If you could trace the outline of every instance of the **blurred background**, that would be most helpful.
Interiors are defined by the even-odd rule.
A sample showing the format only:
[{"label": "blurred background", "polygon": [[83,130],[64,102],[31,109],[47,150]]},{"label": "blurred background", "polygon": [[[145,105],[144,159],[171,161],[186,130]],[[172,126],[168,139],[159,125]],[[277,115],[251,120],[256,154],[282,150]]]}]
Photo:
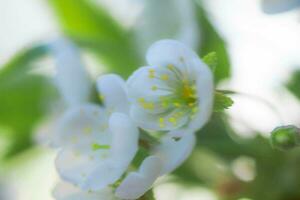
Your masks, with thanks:
[{"label": "blurred background", "polygon": [[44,43],[63,36],[71,39],[78,47],[87,69],[93,78],[107,72],[119,73],[126,79],[137,67],[145,65],[144,54],[149,45],[158,39],[171,38],[179,40],[191,46],[201,57],[213,51],[218,54],[218,65],[215,72],[216,88],[236,91],[239,93],[232,96],[234,104],[228,111],[214,114],[209,124],[197,134],[198,140],[197,146],[188,161],[171,175],[158,181],[155,186],[155,196],[160,200],[300,200],[300,148],[285,152],[273,149],[269,142],[269,136],[274,127],[286,124],[300,125],[300,1],[294,0],[134,0],[0,0],[0,185],[0,200],[52,200],[51,191],[58,179],[54,166],[55,151],[48,148],[41,139],[51,132],[51,123],[64,105],[55,87],[55,69],[52,55],[43,47]]}]

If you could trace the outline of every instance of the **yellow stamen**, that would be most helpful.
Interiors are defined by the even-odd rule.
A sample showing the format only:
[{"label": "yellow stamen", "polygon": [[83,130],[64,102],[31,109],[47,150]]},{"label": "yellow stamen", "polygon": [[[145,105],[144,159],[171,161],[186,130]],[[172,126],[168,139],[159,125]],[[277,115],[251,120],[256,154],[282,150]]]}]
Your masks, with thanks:
[{"label": "yellow stamen", "polygon": [[106,100],[105,99],[104,95],[99,95],[99,99],[102,101]]},{"label": "yellow stamen", "polygon": [[169,117],[169,122],[170,122],[175,126],[177,123],[177,119],[175,117],[171,117],[170,119]]},{"label": "yellow stamen", "polygon": [[163,74],[162,76],[161,74],[161,80],[165,81],[169,80],[169,76],[167,74]]},{"label": "yellow stamen", "polygon": [[168,67],[167,68],[171,70],[174,70],[174,65],[170,64],[166,66]]},{"label": "yellow stamen", "polygon": [[155,70],[153,69],[149,69],[148,73],[149,71],[149,76],[148,74],[149,78],[155,78]]},{"label": "yellow stamen", "polygon": [[158,89],[157,86],[155,86],[155,85],[151,87],[151,90],[156,91]]},{"label": "yellow stamen", "polygon": [[164,118],[159,118],[159,126],[162,128],[166,127],[165,126],[165,122]]},{"label": "yellow stamen", "polygon": [[144,103],[145,101],[145,99],[143,98],[139,98],[138,101],[140,103]]}]

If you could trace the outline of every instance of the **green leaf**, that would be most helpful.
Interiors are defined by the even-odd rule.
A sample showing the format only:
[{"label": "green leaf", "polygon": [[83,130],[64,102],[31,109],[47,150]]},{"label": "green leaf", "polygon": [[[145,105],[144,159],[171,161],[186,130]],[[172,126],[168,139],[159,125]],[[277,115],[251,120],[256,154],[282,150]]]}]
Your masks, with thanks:
[{"label": "green leaf", "polygon": [[233,104],[234,103],[232,99],[225,94],[219,91],[217,91],[215,92],[214,107],[214,111],[217,112],[221,112],[231,107]]},{"label": "green leaf", "polygon": [[300,100],[300,70],[296,70],[298,71],[295,71],[292,75],[290,79],[286,85],[287,89]]},{"label": "green leaf", "polygon": [[[38,46],[26,49],[25,49],[19,53],[0,69],[0,126],[9,130],[5,136],[9,138],[11,144],[6,153],[7,157],[13,155],[31,146],[32,144],[32,140],[31,135],[36,124],[46,112],[54,93],[54,88],[48,79],[44,76],[30,73],[30,69],[34,66],[33,62],[41,58],[46,55],[47,49],[42,46]],[[4,134],[2,131],[0,134]]]},{"label": "green leaf", "polygon": [[213,72],[214,72],[218,64],[218,60],[216,52],[212,52],[208,54],[203,57],[202,59],[210,68]]},{"label": "green leaf", "polygon": [[218,67],[215,69],[214,74],[215,78],[215,82],[218,83],[222,80],[229,78],[231,74],[230,62],[228,53],[226,47],[226,43],[216,30],[209,18],[207,13],[206,12],[203,8],[203,6],[200,0],[196,0],[197,3],[196,10],[197,17],[200,28],[201,34],[201,44],[199,50],[200,54],[202,57],[208,53],[209,52],[215,52],[218,56]]},{"label": "green leaf", "polygon": [[140,64],[139,56],[132,38],[131,34],[113,19],[106,10],[99,5],[89,0],[49,0],[50,4],[53,8],[60,22],[62,28],[67,36],[71,37],[78,44],[93,52],[105,63],[109,70],[120,74],[126,77],[131,74],[131,72],[137,68]]}]

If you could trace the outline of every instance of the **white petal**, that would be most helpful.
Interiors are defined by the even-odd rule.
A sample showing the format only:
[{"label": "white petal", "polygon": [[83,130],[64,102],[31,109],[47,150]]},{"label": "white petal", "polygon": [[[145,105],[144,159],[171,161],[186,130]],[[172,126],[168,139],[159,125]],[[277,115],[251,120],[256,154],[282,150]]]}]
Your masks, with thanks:
[{"label": "white petal", "polygon": [[133,159],[138,149],[138,139],[139,133],[137,127],[133,124],[128,116],[124,114],[120,113],[113,113],[110,119],[109,126],[111,131],[113,135],[111,146],[111,153],[110,158],[108,158],[109,163],[106,163],[109,165],[100,165],[94,169],[88,178],[86,188],[96,190],[108,184],[111,184],[118,180],[126,170]]},{"label": "white petal", "polygon": [[[109,152],[108,150],[97,151],[93,151],[85,149],[77,149],[65,148],[59,152],[55,161],[56,167],[58,172],[63,180],[67,181],[76,185],[83,189],[91,189],[86,186],[88,181],[88,176],[93,173],[94,169],[100,165],[109,168],[106,166],[111,166],[110,161],[104,158],[108,156]],[[106,187],[111,181],[110,173],[105,176],[106,177],[101,177],[104,184],[101,184],[102,188]]]},{"label": "white petal", "polygon": [[198,26],[197,17],[195,12],[194,3],[193,1],[188,1],[176,0],[177,7],[179,7],[179,14],[181,17],[181,22],[182,24],[180,30],[177,34],[177,38],[174,39],[176,39],[188,46],[194,49],[198,49],[196,48],[199,47],[200,36],[200,27]]},{"label": "white petal", "polygon": [[161,40],[159,41],[154,43],[149,49],[146,56],[147,61],[150,66],[154,66],[165,67],[171,64],[172,65],[183,71],[187,69],[189,67],[183,62],[195,59],[199,59],[198,56],[193,50],[186,46],[182,43],[174,40]]},{"label": "white petal", "polygon": [[126,86],[125,82],[120,76],[112,74],[107,74],[109,75],[104,75],[100,77],[97,81],[97,86],[99,91],[103,98],[104,102],[106,108],[116,112],[128,113],[129,107],[127,95]]},{"label": "white petal", "polygon": [[76,187],[70,184],[63,182],[61,182],[55,186],[53,193],[53,197],[57,200],[117,200],[116,196],[115,198],[114,196],[111,188],[106,188],[100,191],[95,192],[89,191],[83,191]]},{"label": "white petal", "polygon": [[63,148],[59,153],[56,160],[56,166],[59,173],[62,178],[85,189],[89,189],[89,178],[96,168],[101,168],[105,176],[101,177],[102,185],[98,186],[102,188],[112,183],[118,178],[115,174],[120,174],[118,167],[112,167],[115,163],[109,159],[112,156],[111,149],[99,149],[97,150],[93,149],[93,145],[106,145],[111,146],[113,136],[108,128],[108,117],[106,112],[100,106],[94,105],[86,105],[73,108],[68,111],[60,122],[59,131],[60,144]]},{"label": "white petal", "polygon": [[[145,112],[145,110],[137,106],[133,105],[132,105],[130,110],[130,114],[131,118],[135,121],[137,125],[145,129],[152,130],[157,130],[164,131],[175,130],[187,123],[189,116],[184,116],[178,119],[175,125],[170,122],[166,121],[172,116],[172,112],[170,113],[152,114]],[[159,120],[160,118],[164,118],[166,122],[165,122],[163,127],[160,126]],[[174,112],[176,111],[175,109]]]},{"label": "white petal", "polygon": [[49,44],[55,59],[57,68],[57,75],[56,75],[58,87],[59,90],[64,99],[69,106],[75,106],[84,103],[88,102],[90,96],[91,86],[90,80],[88,75],[84,68],[84,67],[80,58],[80,54],[76,48],[71,42],[66,39],[59,39]]},{"label": "white petal", "polygon": [[[161,75],[168,75],[171,79],[172,75],[168,69],[166,68],[161,68],[157,67],[145,66],[146,67],[141,67],[132,74],[127,81],[128,93],[131,102],[135,102],[140,98],[144,98],[147,100],[158,101],[160,96],[164,95],[168,95],[171,93],[170,91],[157,89],[156,91],[152,90],[152,87],[155,86],[159,88],[162,88],[171,89],[167,84],[167,82],[160,79]],[[149,70],[154,70],[156,78],[149,78]]]},{"label": "white petal", "polygon": [[111,137],[109,133],[108,126],[108,113],[101,107],[97,105],[89,104],[84,105],[76,107],[69,109],[59,121],[58,127],[56,133],[58,134],[56,143],[60,143],[61,146],[72,146],[72,147],[76,146],[80,147],[85,146],[90,146],[94,143],[98,143],[102,145],[106,145],[106,144],[110,143],[110,139]]},{"label": "white petal", "polygon": [[128,175],[116,190],[116,196],[122,199],[137,199],[140,197],[150,189],[155,181],[159,176],[161,171],[162,165],[160,158],[156,156],[151,156],[147,158],[146,158],[141,165],[140,168],[139,172],[132,172],[128,174]]},{"label": "white petal", "polygon": [[263,0],[262,3],[263,8],[264,12],[271,14],[275,14],[275,13],[287,11],[289,10],[300,6],[300,0]]},{"label": "white petal", "polygon": [[211,116],[213,107],[214,97],[214,90],[213,75],[211,71],[200,59],[196,58],[191,61],[190,64],[193,68],[194,73],[196,82],[197,94],[199,101],[199,105],[198,103],[199,110],[192,120],[189,124],[188,127],[193,130],[195,131],[200,129],[207,123]]},{"label": "white petal", "polygon": [[178,141],[176,141],[172,138],[168,136],[164,137],[161,142],[161,144],[157,146],[154,150],[154,155],[160,157],[163,162],[163,168],[161,172],[161,175],[169,173],[175,169],[183,163],[188,157],[191,153],[195,145],[196,140],[195,135],[194,133],[187,133]]}]

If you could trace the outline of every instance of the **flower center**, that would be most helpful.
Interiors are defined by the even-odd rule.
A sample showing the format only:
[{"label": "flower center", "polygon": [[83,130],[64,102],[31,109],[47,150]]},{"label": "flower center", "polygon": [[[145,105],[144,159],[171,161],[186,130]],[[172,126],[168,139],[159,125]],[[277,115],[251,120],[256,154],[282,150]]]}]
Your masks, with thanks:
[{"label": "flower center", "polygon": [[189,118],[193,118],[193,117],[198,110],[198,101],[195,82],[189,75],[188,70],[186,69],[181,70],[173,65],[169,65],[166,67],[168,71],[162,70],[149,69],[148,74],[148,79],[155,79],[160,80],[154,85],[152,85],[150,89],[155,92],[159,92],[163,91],[165,94],[160,95],[158,99],[153,100],[153,99],[149,101],[147,97],[142,97],[138,99],[138,102],[142,108],[146,110],[151,113],[158,113],[161,117],[158,118],[158,123],[161,128],[165,128],[166,124],[171,124],[175,127],[180,125]]},{"label": "flower center", "polygon": [[197,101],[196,93],[196,89],[194,85],[189,84],[187,81],[183,81],[183,84],[181,94],[181,98],[183,99],[184,103],[190,107],[195,105]]}]

